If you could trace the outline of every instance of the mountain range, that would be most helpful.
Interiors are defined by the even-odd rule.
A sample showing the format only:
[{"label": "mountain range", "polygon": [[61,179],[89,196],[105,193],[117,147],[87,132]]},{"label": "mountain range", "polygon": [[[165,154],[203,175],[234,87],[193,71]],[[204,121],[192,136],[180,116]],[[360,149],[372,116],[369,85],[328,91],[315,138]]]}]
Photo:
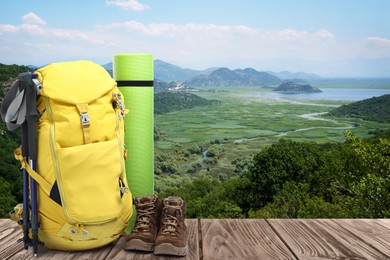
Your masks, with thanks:
[{"label": "mountain range", "polygon": [[[211,86],[219,86],[223,85],[227,86],[231,85],[262,86],[276,85],[282,83],[282,81],[287,79],[296,81],[297,82],[305,82],[310,79],[316,79],[320,78],[319,76],[302,72],[292,73],[287,71],[279,72],[272,72],[258,71],[252,68],[230,70],[230,69],[223,67],[213,67],[203,70],[197,70],[185,68],[162,61],[157,58],[154,62],[154,79],[165,82],[179,81],[190,87]],[[112,75],[113,64],[111,62],[103,65]]]},{"label": "mountain range", "polygon": [[[183,82],[195,76],[200,75],[207,75],[219,68],[213,67],[209,68],[205,70],[197,70],[185,68],[180,67],[166,62],[158,59],[154,60],[154,78],[160,81],[167,82],[179,81]],[[113,63],[112,62],[102,65],[104,68],[112,74],[113,68]]]},{"label": "mountain range", "polygon": [[191,87],[214,86],[266,86],[280,84],[282,80],[277,77],[266,72],[260,72],[255,70],[251,68],[231,70],[227,68],[220,68],[215,70],[209,74],[201,74],[197,75],[190,79],[185,81],[184,84]]}]

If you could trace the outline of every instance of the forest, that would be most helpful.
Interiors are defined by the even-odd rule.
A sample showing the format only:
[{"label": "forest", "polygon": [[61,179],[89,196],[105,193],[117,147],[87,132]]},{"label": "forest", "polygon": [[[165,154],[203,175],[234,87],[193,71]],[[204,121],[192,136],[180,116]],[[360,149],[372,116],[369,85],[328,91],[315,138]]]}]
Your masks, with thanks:
[{"label": "forest", "polygon": [[192,218],[340,218],[379,218],[390,217],[390,131],[378,132],[372,137],[363,139],[355,137],[350,131],[345,131],[345,143],[329,143],[321,144],[297,142],[284,139],[261,150],[250,160],[246,161],[234,160],[237,176],[223,181],[206,178],[199,178],[178,188],[167,189],[160,195],[163,197],[169,194],[175,194],[183,197],[188,202],[188,216]]}]

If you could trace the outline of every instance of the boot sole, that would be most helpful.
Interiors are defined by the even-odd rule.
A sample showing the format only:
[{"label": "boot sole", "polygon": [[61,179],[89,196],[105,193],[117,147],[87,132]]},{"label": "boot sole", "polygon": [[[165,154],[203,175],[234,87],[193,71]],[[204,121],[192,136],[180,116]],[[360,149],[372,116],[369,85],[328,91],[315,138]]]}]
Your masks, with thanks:
[{"label": "boot sole", "polygon": [[182,247],[177,247],[169,243],[163,243],[155,247],[154,252],[154,254],[159,255],[169,255],[180,256],[184,256],[186,255],[188,250],[188,246]]},{"label": "boot sole", "polygon": [[154,243],[147,243],[139,239],[133,239],[127,242],[126,243],[124,249],[127,250],[131,251],[132,250],[138,251],[153,252],[154,248]]}]

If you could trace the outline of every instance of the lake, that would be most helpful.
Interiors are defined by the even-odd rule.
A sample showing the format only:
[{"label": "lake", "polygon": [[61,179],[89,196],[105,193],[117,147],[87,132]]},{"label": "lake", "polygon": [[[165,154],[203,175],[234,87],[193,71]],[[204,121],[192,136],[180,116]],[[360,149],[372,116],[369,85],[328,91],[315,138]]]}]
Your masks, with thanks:
[{"label": "lake", "polygon": [[305,100],[335,100],[356,101],[384,95],[386,94],[390,94],[390,89],[353,89],[347,88],[349,89],[337,88],[321,88],[322,93],[310,93],[288,94],[278,92],[258,93],[254,95],[272,99],[286,98]]}]

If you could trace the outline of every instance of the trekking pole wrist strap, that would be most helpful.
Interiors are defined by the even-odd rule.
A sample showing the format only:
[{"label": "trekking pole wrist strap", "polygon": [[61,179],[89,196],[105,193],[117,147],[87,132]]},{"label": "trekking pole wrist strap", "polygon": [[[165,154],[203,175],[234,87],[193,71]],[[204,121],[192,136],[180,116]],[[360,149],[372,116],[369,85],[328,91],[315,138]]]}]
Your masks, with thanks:
[{"label": "trekking pole wrist strap", "polygon": [[14,150],[14,152],[15,158],[21,162],[22,168],[22,169],[26,169],[26,170],[31,177],[37,182],[45,193],[49,196],[50,196],[51,185],[41,176],[35,171],[33,170],[25,159],[22,154],[22,149],[20,148],[18,148]]}]

